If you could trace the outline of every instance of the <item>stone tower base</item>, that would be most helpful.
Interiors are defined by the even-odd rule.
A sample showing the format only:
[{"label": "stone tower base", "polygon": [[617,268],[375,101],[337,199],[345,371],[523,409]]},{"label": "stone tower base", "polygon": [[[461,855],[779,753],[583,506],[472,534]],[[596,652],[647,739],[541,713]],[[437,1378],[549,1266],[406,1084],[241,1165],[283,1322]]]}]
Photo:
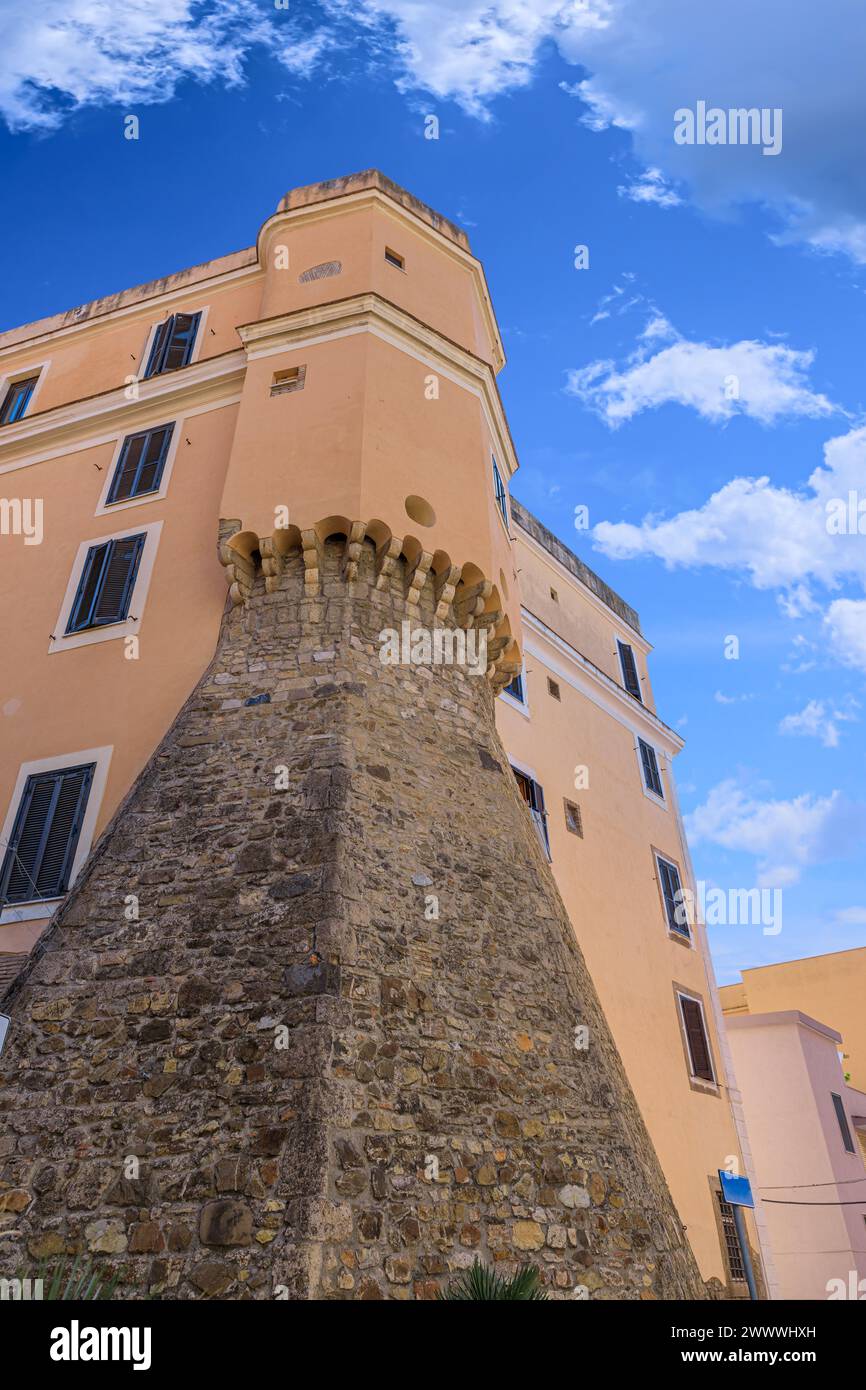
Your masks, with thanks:
[{"label": "stone tower base", "polygon": [[[10,1001],[13,1024],[0,1078],[0,1220],[16,1226],[31,1257],[84,1248],[125,1270],[118,1297],[426,1299],[476,1256],[507,1269],[528,1258],[540,1266],[553,1297],[703,1298],[702,1284],[531,820],[495,730],[492,685],[456,666],[386,666],[379,661],[379,632],[407,618],[433,627],[432,578],[409,614],[401,562],[378,591],[373,547],[362,546],[357,578],[348,582],[339,541],[325,545],[320,593],[307,597],[301,556],[290,556],[273,593],[258,574],[247,603],[227,610],[215,659],[115,817],[34,963]],[[588,1026],[588,1049],[575,1047],[577,1025]]]}]

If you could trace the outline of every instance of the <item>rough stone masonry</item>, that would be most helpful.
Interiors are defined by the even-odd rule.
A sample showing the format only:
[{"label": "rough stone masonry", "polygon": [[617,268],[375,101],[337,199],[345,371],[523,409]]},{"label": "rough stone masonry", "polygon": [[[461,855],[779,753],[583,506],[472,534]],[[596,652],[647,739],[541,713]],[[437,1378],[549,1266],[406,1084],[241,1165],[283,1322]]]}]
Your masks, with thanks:
[{"label": "rough stone masonry", "polygon": [[[258,572],[247,603],[227,610],[215,659],[114,818],[33,963],[6,1002],[14,1020],[0,1075],[0,1228],[21,1232],[0,1244],[17,1262],[81,1250],[123,1271],[118,1298],[428,1299],[475,1256],[506,1269],[528,1259],[539,1265],[552,1297],[703,1298],[702,1283],[538,839],[495,730],[491,684],[456,667],[382,666],[377,634],[407,616],[402,562],[378,592],[373,546],[362,546],[357,579],[347,582],[340,542],[327,542],[319,595],[305,596],[302,558],[291,555],[272,593]],[[432,627],[435,602],[430,579],[409,616]],[[588,1027],[589,1048],[575,1048],[576,1026]]]}]

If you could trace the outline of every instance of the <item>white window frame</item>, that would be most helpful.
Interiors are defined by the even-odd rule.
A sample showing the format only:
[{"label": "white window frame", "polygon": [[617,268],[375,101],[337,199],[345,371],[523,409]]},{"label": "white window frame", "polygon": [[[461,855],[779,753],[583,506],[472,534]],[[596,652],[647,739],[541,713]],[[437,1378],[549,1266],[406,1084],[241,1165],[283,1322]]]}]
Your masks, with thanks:
[{"label": "white window frame", "polygon": [[[98,516],[117,512],[163,499],[167,493],[181,435],[185,427],[185,417],[181,416],[173,420],[154,419],[152,423],[145,423],[117,436],[112,458],[94,515]],[[109,504],[107,500],[115,475],[125,440],[131,436],[172,424],[173,430],[159,488],[155,491]]]},{"label": "white window frame", "polygon": [[[718,1077],[711,1036],[707,1023],[706,1012],[703,999],[698,995],[687,991],[680,986],[676,986],[677,1004],[679,1024],[684,1044],[690,1079],[695,1085],[714,1090],[719,1090]],[[699,1005],[702,1023],[713,1080],[695,1075],[693,1068],[693,1061],[681,1002],[684,998]]]},{"label": "white window frame", "polygon": [[[79,545],[48,649],[49,654],[104,641],[114,640],[139,633],[155,563],[163,522],[153,521],[85,540]],[[91,548],[112,540],[116,540],[142,534],[145,538],[129,603],[130,616],[123,621],[67,635],[65,631],[78,588],[86,555]]]},{"label": "white window frame", "polygon": [[[640,784],[644,794],[654,805],[668,809],[668,803],[665,793],[664,768],[663,758],[658,747],[642,734],[633,731],[635,753],[638,765]],[[646,786],[643,764],[640,748],[641,741],[653,750],[658,768],[660,780],[662,785],[662,792],[661,797]]]},{"label": "white window frame", "polygon": [[683,882],[682,867],[673,857],[653,847],[653,853],[657,883],[661,903],[662,917],[669,936],[689,946],[694,948],[694,922],[689,919],[688,910],[683,928],[672,926],[668,920],[665,902],[660,863],[662,861],[676,870],[679,882],[679,891],[683,896],[682,901],[688,909],[689,903],[688,891]]},{"label": "white window frame", "polygon": [[[104,794],[114,745],[107,745],[29,761],[21,763],[1,831],[0,860],[4,857],[10,840],[28,777],[42,773],[58,771],[83,764],[95,764],[93,776],[69,878],[69,892],[91,849],[97,820]],[[48,899],[36,899],[5,906],[0,913],[0,926],[15,922],[49,918],[63,898]]]},{"label": "white window frame", "polygon": [[530,716],[527,677],[525,662],[522,662],[520,674],[525,698],[523,702],[519,701],[504,688],[500,692],[500,699],[508,706],[516,710],[529,720]]},{"label": "white window frame", "polygon": [[188,366],[192,365],[199,359],[204,337],[210,305],[204,305],[200,309],[190,308],[171,309],[161,318],[150,325],[145,341],[144,349],[139,362],[139,370],[135,375],[139,385],[149,381],[159,381],[162,377],[174,375],[172,373],[163,373],[146,379],[144,375],[157,330],[168,318],[179,313],[200,313],[199,325]]},{"label": "white window frame", "polygon": [[[30,416],[38,396],[41,390],[51,363],[51,359],[44,359],[25,368],[16,368],[0,376],[0,405],[5,399],[8,389],[20,381],[28,379],[34,375],[38,377],[25,414],[12,424],[20,424]],[[2,438],[2,431],[10,426],[1,426],[0,432]]]},{"label": "white window frame", "polygon": [[[527,804],[527,809],[531,816],[543,851],[546,855],[548,862],[552,863],[552,847],[550,843],[550,813],[546,808],[544,814],[544,829],[546,836],[539,832],[536,814]],[[511,769],[520,773],[535,784],[544,793],[544,786],[537,774],[527,765],[508,755]]]}]

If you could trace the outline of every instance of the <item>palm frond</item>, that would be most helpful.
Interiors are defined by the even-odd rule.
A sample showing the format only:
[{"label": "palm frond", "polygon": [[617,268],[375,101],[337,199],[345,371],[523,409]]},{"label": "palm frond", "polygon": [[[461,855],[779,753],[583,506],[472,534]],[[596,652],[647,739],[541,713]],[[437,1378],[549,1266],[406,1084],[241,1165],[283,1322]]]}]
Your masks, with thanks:
[{"label": "palm frond", "polygon": [[75,1254],[70,1267],[67,1255],[62,1255],[51,1269],[46,1257],[40,1260],[34,1273],[20,1272],[18,1276],[21,1280],[42,1281],[43,1290],[42,1301],[91,1301],[110,1300],[119,1282],[120,1272],[115,1270],[107,1280],[89,1256],[85,1261],[83,1254]]},{"label": "palm frond", "polygon": [[548,1301],[549,1297],[540,1283],[540,1270],[533,1265],[525,1264],[511,1277],[500,1276],[495,1270],[485,1266],[476,1258],[471,1267],[452,1279],[446,1289],[439,1294],[440,1301]]}]

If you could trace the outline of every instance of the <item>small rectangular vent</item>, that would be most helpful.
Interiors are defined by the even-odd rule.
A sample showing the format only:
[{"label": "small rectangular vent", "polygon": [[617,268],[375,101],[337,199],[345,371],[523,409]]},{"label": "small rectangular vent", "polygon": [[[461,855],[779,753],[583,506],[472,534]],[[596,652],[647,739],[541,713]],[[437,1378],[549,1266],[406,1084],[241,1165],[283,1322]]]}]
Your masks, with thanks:
[{"label": "small rectangular vent", "polygon": [[274,373],[269,395],[273,396],[303,389],[305,384],[306,364],[278,371]]},{"label": "small rectangular vent", "polygon": [[582,813],[580,808],[576,803],[564,798],[565,818],[568,831],[583,839]]}]

